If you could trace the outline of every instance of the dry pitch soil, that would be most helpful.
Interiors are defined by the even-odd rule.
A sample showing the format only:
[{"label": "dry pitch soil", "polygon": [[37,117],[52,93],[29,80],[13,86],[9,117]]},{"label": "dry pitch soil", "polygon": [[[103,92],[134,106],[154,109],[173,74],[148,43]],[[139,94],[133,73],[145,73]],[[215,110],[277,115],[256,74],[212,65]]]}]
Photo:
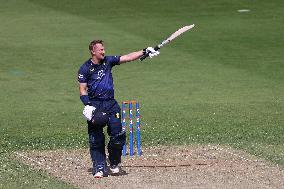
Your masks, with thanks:
[{"label": "dry pitch soil", "polygon": [[150,189],[195,188],[263,188],[267,189],[274,188],[284,188],[284,168],[278,166],[257,158],[244,152],[235,150],[231,148],[217,145],[210,145],[206,146],[175,146],[167,147],[163,146],[147,148],[143,148],[143,156],[131,158],[127,157],[123,158],[123,162],[121,165],[122,171],[120,175],[116,176],[111,176],[100,179],[95,179],[91,173],[91,164],[88,149],[74,150],[39,151],[25,152],[18,152],[14,154],[18,160],[38,170],[44,170],[50,175],[69,183],[79,188],[111,188],[115,189],[136,188]]}]

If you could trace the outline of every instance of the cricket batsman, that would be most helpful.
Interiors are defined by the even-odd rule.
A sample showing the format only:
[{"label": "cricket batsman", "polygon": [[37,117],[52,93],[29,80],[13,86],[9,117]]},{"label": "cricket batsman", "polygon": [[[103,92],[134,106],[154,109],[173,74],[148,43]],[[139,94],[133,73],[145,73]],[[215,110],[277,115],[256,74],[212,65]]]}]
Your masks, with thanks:
[{"label": "cricket batsman", "polygon": [[93,175],[97,178],[108,176],[105,148],[105,137],[103,129],[107,125],[107,132],[110,138],[107,146],[109,157],[110,166],[109,169],[111,175],[119,174],[120,170],[119,165],[121,162],[122,149],[126,139],[126,133],[122,129],[121,118],[120,114],[121,110],[119,105],[114,97],[114,90],[113,79],[111,71],[114,66],[136,60],[145,55],[149,55],[150,58],[159,55],[159,51],[155,50],[151,47],[145,48],[145,49],[120,56],[106,56],[104,45],[102,40],[93,40],[89,45],[89,49],[91,56],[84,64],[82,64],[78,72],[78,77],[80,97],[81,100],[84,105],[83,114],[87,121],[88,127],[90,154],[93,165]]}]

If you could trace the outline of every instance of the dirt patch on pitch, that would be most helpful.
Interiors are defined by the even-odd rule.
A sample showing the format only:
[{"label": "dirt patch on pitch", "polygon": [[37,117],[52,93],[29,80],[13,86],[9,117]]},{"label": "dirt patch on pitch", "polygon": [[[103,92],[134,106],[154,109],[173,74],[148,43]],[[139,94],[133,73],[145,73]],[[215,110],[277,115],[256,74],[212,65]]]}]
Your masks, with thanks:
[{"label": "dirt patch on pitch", "polygon": [[271,164],[263,160],[260,160],[248,154],[228,147],[207,145],[209,146],[180,146],[143,148],[143,155],[140,157],[128,158],[130,157],[123,158],[122,168],[123,172],[118,176],[111,176],[101,179],[95,179],[91,173],[91,164],[88,149],[76,150],[37,151],[27,152],[19,152],[15,153],[16,158],[22,162],[36,169],[44,170],[51,175],[80,188],[112,188],[116,189],[135,188],[149,188],[153,189],[170,188],[246,188],[284,188],[284,172],[283,168]]}]

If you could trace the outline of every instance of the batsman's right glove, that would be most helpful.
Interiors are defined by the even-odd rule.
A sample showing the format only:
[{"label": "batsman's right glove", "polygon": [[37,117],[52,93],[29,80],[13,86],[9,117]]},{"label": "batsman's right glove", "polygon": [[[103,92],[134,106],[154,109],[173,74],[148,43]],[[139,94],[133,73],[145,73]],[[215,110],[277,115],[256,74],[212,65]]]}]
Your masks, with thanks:
[{"label": "batsman's right glove", "polygon": [[83,110],[83,113],[84,117],[87,121],[91,121],[91,120],[93,116],[94,111],[95,113],[96,108],[94,106],[86,105]]},{"label": "batsman's right glove", "polygon": [[153,47],[146,47],[148,48],[144,49],[143,48],[144,54],[148,54],[150,58],[151,58],[160,54],[160,52],[155,50]]}]

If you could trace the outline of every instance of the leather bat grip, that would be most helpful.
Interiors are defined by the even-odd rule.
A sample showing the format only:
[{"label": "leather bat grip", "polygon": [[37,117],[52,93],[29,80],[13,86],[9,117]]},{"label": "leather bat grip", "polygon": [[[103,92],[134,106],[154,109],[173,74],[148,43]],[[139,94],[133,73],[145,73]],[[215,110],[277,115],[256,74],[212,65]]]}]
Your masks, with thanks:
[{"label": "leather bat grip", "polygon": [[[149,56],[149,52],[147,53],[146,53],[142,56],[140,57],[140,61],[142,61]],[[155,46],[154,49],[156,51],[160,49],[159,46]]]}]

